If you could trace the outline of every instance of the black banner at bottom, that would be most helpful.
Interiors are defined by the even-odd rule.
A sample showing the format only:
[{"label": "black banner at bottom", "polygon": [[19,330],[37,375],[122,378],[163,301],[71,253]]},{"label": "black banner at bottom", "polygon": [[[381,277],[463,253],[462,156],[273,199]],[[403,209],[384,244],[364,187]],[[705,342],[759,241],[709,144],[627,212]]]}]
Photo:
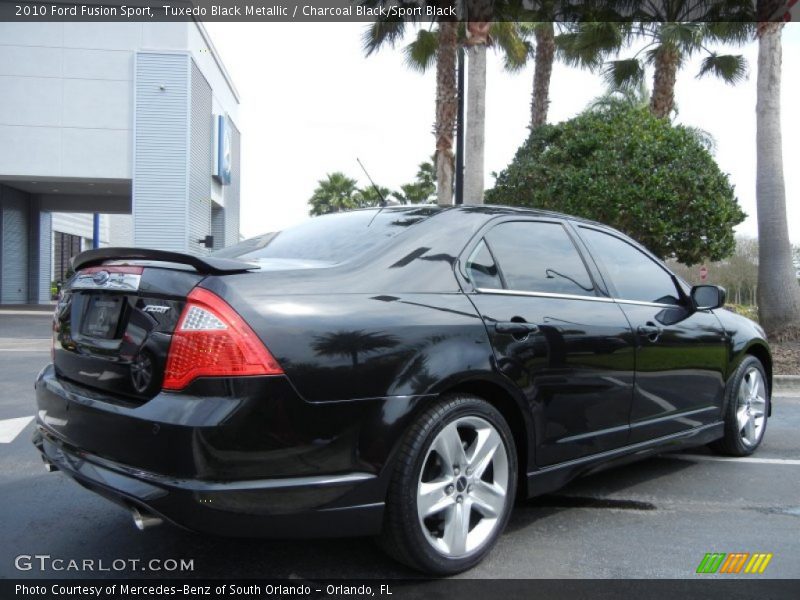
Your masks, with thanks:
[{"label": "black banner at bottom", "polygon": [[0,579],[0,596],[3,600],[20,599],[100,600],[174,598],[187,599],[208,598],[212,599],[251,600],[269,598],[311,599],[330,598],[383,598],[387,600],[400,600],[420,598],[450,600],[454,598],[488,600],[492,598],[538,600],[554,599],[615,598],[656,600],[693,598],[734,600],[741,599],[800,599],[800,580],[738,579],[719,579],[699,578],[688,580],[543,580],[539,579],[517,580],[490,579],[390,580],[239,580],[118,580],[112,579],[26,580]]}]

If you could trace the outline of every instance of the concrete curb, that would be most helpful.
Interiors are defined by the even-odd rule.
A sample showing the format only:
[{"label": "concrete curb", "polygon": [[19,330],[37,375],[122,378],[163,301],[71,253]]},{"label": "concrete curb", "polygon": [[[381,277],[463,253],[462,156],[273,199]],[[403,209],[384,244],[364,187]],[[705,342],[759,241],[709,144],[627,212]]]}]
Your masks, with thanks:
[{"label": "concrete curb", "polygon": [[775,375],[773,378],[773,395],[778,396],[800,396],[800,376],[794,375]]}]

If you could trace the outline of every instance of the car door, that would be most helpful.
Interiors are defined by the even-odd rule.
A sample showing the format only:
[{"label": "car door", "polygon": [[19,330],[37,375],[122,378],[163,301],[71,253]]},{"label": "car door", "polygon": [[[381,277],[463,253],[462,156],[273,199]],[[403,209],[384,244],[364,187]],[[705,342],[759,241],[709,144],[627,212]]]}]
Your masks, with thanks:
[{"label": "car door", "polygon": [[557,220],[511,220],[493,224],[467,252],[465,273],[472,287],[470,297],[483,319],[492,342],[498,369],[516,385],[526,398],[535,426],[536,461],[539,466],[554,464],[617,448],[626,444],[628,437],[628,421],[631,407],[634,363],[633,336],[627,321],[619,306],[599,289],[585,259],[565,225]]},{"label": "car door", "polygon": [[711,310],[694,310],[689,299],[675,277],[653,257],[615,232],[580,224],[577,229],[589,247],[606,283],[624,312],[636,336],[636,378],[631,416],[631,443],[663,436],[719,421],[721,414],[727,353],[724,332],[718,320]]}]

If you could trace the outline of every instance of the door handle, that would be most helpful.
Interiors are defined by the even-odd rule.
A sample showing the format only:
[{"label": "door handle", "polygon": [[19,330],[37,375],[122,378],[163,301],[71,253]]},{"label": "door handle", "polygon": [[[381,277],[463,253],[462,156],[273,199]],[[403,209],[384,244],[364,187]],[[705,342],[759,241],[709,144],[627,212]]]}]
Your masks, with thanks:
[{"label": "door handle", "polygon": [[532,333],[535,333],[539,331],[539,327],[534,324],[521,321],[510,321],[506,322],[495,322],[495,329],[497,333],[508,334],[515,336],[526,336]]},{"label": "door handle", "polygon": [[640,326],[636,329],[640,336],[647,337],[651,341],[655,342],[661,334],[663,330],[659,327],[653,324],[648,322],[646,325]]}]

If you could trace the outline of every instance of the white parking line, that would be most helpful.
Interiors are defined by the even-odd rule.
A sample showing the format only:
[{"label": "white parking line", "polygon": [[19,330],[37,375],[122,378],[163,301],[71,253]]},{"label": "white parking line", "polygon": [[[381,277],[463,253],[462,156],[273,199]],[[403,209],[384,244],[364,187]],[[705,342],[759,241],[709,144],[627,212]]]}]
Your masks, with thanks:
[{"label": "white parking line", "polygon": [[663,458],[671,458],[683,460],[694,461],[725,462],[743,463],[766,464],[800,466],[800,460],[794,459],[761,458],[755,457],[727,457],[703,455],[685,454],[670,454],[668,455],[663,455]]},{"label": "white parking line", "polygon": [[0,443],[10,443],[22,432],[33,419],[33,416],[24,417],[0,420]]},{"label": "white parking line", "polygon": [[0,338],[0,352],[42,352],[49,351],[52,346],[52,338]]}]

